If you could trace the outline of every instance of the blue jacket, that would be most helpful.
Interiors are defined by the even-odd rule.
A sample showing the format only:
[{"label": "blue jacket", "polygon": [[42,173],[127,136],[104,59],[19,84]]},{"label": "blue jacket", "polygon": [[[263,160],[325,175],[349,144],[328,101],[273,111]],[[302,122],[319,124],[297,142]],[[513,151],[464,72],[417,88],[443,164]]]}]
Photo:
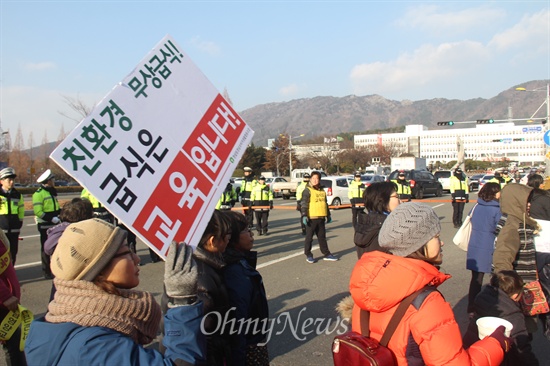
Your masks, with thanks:
[{"label": "blue jacket", "polygon": [[495,232],[497,224],[501,216],[500,206],[498,201],[494,200],[487,202],[480,198],[477,201],[478,204],[474,211],[473,215],[471,219],[472,229],[468,247],[466,268],[473,271],[487,273],[492,273],[492,268],[493,256],[494,250]]},{"label": "blue jacket", "polygon": [[247,346],[254,345],[265,341],[266,335],[261,329],[267,329],[268,325],[267,323],[269,315],[267,298],[261,275],[256,269],[257,252],[253,251],[245,253],[229,248],[223,253],[227,264],[224,271],[224,278],[226,286],[228,290],[230,306],[235,307],[234,312],[236,319],[258,320],[258,325],[247,330],[238,332],[233,339],[232,356],[232,365],[244,365],[246,360],[246,354]]},{"label": "blue jacket", "polygon": [[177,359],[179,364],[187,364],[205,363],[205,341],[200,330],[200,325],[202,317],[202,303],[197,301],[197,304],[173,308],[168,311],[164,318],[165,334],[163,341],[166,351],[164,356],[156,350],[145,348],[126,335],[105,327],[86,327],[73,323],[50,323],[41,318],[33,321],[26,342],[25,351],[28,365],[161,365],[173,365]]}]

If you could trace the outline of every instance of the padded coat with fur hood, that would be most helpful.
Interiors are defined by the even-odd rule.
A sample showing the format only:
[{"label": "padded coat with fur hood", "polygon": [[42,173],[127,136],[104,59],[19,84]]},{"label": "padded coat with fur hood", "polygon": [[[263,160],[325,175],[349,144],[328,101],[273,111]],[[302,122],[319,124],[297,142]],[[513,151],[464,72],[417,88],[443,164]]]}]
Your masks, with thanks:
[{"label": "padded coat with fur hood", "polygon": [[[388,346],[395,354],[399,365],[416,364],[414,358],[406,349],[416,342],[425,365],[498,365],[502,362],[504,353],[497,339],[489,337],[475,343],[467,351],[463,348],[460,330],[451,307],[438,291],[432,291],[417,310],[414,306],[410,306],[389,342]],[[352,329],[360,334],[360,308],[370,311],[370,326],[371,336],[379,341],[398,305],[405,297],[427,285],[438,286],[450,277],[428,263],[420,260],[400,257],[377,251],[365,253],[355,266],[350,281],[350,291],[355,303],[352,319]]]}]

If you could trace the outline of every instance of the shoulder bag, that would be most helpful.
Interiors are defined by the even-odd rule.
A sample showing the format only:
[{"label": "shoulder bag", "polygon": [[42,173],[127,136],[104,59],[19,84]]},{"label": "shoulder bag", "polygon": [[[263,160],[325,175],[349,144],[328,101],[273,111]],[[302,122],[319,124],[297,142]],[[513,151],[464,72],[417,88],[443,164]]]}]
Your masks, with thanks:
[{"label": "shoulder bag", "polygon": [[453,243],[458,246],[461,250],[467,251],[472,229],[471,218],[476,207],[477,207],[477,203],[473,208],[469,215],[468,214],[463,223],[453,238]]},{"label": "shoulder bag", "polygon": [[333,360],[335,366],[341,366],[360,365],[369,366],[373,365],[386,366],[393,366],[398,364],[394,354],[387,346],[387,345],[409,306],[418,295],[426,289],[424,287],[405,298],[399,305],[391,319],[380,341],[370,337],[369,321],[370,317],[370,312],[361,309],[361,334],[351,331],[335,337],[332,346]]}]

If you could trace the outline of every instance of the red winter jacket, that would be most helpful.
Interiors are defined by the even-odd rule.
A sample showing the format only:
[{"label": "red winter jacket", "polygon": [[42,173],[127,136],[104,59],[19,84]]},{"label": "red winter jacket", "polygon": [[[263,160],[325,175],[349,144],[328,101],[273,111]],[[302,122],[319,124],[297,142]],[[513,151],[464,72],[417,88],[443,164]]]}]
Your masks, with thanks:
[{"label": "red winter jacket", "polygon": [[[467,350],[463,349],[461,333],[450,305],[438,291],[433,291],[426,298],[418,310],[410,305],[387,346],[395,353],[399,365],[408,365],[414,356],[406,348],[414,343],[418,344],[421,356],[426,365],[498,365],[502,362],[504,353],[497,339],[488,337],[475,343]],[[427,285],[438,286],[451,276],[440,272],[435,266],[420,260],[400,257],[377,251],[365,253],[356,264],[350,280],[350,291],[355,303],[352,318],[352,329],[360,334],[360,308],[371,311],[370,324],[371,337],[380,340],[385,329],[402,299]]]}]

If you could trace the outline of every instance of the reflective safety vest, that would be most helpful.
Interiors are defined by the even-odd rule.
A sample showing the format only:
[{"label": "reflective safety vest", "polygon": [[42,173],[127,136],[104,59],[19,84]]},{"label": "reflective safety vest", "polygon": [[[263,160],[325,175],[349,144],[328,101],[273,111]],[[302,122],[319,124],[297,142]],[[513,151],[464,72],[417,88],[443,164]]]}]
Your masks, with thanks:
[{"label": "reflective safety vest", "polygon": [[0,188],[0,227],[5,233],[15,232],[19,232],[24,218],[24,203],[23,196],[14,188],[7,192]]},{"label": "reflective safety vest", "polygon": [[405,184],[401,184],[403,182],[397,179],[395,180],[391,180],[391,182],[395,183],[397,187],[397,191],[396,192],[400,197],[401,198],[409,198],[411,194],[411,189],[410,184],[409,182],[405,180]]},{"label": "reflective safety vest", "polygon": [[308,188],[310,195],[308,216],[309,218],[322,217],[328,217],[328,212],[326,196],[326,192],[322,189],[316,189],[310,186],[306,187]]},{"label": "reflective safety vest", "polygon": [[360,204],[364,203],[363,200],[363,194],[366,188],[366,186],[360,181],[353,180],[349,185],[348,193],[348,197],[350,200],[352,204]]},{"label": "reflective safety vest", "polygon": [[[270,206],[273,201],[273,193],[271,189],[268,185],[264,184],[257,183],[254,187],[251,193],[251,200],[253,206]],[[255,209],[262,211],[270,210],[267,208],[263,209]]]},{"label": "reflective safety vest", "polygon": [[226,187],[215,208],[219,210],[230,210],[234,205],[237,199],[237,195],[235,190],[234,190],[232,186],[231,186],[230,190]]},{"label": "reflective safety vest", "polygon": [[468,179],[468,178],[461,180],[457,177],[453,175],[452,175],[449,180],[450,184],[450,190],[451,194],[454,194],[453,198],[460,200],[464,200],[468,199],[469,188]]},{"label": "reflective safety vest", "polygon": [[84,188],[81,193],[81,198],[89,200],[94,210],[100,208],[104,207],[98,200],[95,196],[94,196],[88,191]]},{"label": "reflective safety vest", "polygon": [[302,181],[298,186],[296,189],[296,198],[297,202],[301,201],[303,193],[308,184],[308,181]]},{"label": "reflective safety vest", "polygon": [[60,211],[60,207],[57,198],[51,193],[45,188],[47,187],[42,186],[33,194],[32,199],[33,205],[33,209],[36,219],[37,224],[44,224],[51,223],[51,226],[55,225],[51,221],[52,218],[59,215]]},{"label": "reflective safety vest", "polygon": [[258,183],[258,181],[252,178],[248,179],[247,181],[246,177],[242,182],[241,189],[240,194],[241,192],[241,198],[245,200],[250,200],[251,193],[253,189]]},{"label": "reflective safety vest", "polygon": [[501,189],[505,187],[504,186],[510,181],[507,182],[504,178],[500,177],[500,179],[496,177],[494,177],[488,181],[486,182],[489,183],[498,183],[500,185]]}]

